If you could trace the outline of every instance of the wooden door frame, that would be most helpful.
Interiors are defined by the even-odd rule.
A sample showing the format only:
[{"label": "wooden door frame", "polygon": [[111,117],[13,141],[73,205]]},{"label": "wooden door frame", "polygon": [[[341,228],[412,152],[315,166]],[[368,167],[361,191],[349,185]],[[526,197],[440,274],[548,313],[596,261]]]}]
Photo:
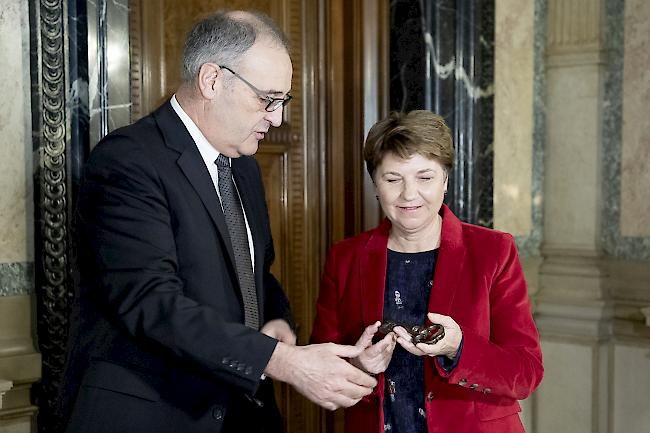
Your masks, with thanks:
[{"label": "wooden door frame", "polygon": [[[320,164],[320,200],[325,230],[321,231],[322,258],[326,257],[325,250],[335,242],[375,226],[380,220],[381,212],[375,196],[374,185],[366,172],[362,154],[362,148],[368,129],[388,112],[389,43],[389,0],[318,0],[318,34],[318,49],[317,69],[305,68],[316,76],[317,85],[313,94],[317,111]],[[344,428],[342,410],[326,413],[321,410],[320,433],[342,433]],[[305,33],[314,38],[313,31]]]},{"label": "wooden door frame", "polygon": [[318,0],[321,6],[319,35],[324,35],[319,45],[320,93],[325,96],[320,102],[319,115],[321,130],[320,138],[326,153],[323,162],[326,174],[323,179],[327,213],[328,230],[327,245],[375,226],[380,219],[380,210],[375,198],[374,185],[366,172],[362,154],[362,146],[368,130],[378,120],[388,113],[388,76],[389,0],[361,0],[352,2],[343,0]]}]

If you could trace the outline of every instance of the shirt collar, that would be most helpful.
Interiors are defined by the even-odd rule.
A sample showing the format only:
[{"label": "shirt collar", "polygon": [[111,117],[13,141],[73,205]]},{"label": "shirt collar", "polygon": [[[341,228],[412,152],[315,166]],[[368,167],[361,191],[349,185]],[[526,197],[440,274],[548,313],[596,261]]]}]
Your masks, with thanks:
[{"label": "shirt collar", "polygon": [[211,172],[214,167],[216,169],[215,161],[220,154],[209,142],[202,133],[198,127],[180,105],[177,100],[174,93],[170,101],[172,107],[179,117],[194,141],[206,166]]}]

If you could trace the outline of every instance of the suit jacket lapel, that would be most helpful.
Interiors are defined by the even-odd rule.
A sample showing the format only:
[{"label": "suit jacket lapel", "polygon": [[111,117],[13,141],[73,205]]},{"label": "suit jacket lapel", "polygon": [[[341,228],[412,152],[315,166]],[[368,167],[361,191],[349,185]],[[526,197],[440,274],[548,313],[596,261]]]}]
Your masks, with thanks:
[{"label": "suit jacket lapel", "polygon": [[167,102],[157,110],[153,114],[167,146],[178,151],[181,155],[176,162],[198,195],[220,234],[231,261],[231,265],[235,268],[234,254],[224,216],[211,178],[203,160],[191,136],[169,102]]},{"label": "suit jacket lapel", "polygon": [[384,297],[387,262],[387,246],[390,223],[388,220],[384,220],[376,229],[372,231],[366,243],[361,252],[359,263],[358,275],[361,292],[362,318],[364,327],[383,319]]},{"label": "suit jacket lapel", "polygon": [[443,221],[442,226],[441,241],[435,271],[433,285],[429,301],[428,311],[442,314],[449,315],[456,291],[459,286],[463,266],[465,258],[465,250],[462,240],[462,226],[460,221],[449,209],[446,205],[443,205],[442,210]]}]

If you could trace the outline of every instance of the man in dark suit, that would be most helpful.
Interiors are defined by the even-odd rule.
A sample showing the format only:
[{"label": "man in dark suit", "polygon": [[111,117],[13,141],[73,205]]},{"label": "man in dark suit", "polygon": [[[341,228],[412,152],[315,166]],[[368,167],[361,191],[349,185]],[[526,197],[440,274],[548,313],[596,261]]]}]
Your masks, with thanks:
[{"label": "man in dark suit", "polygon": [[67,366],[62,392],[62,419],[69,433],[249,432],[280,431],[282,427],[269,378],[287,382],[315,403],[330,409],[352,405],[371,392],[377,381],[342,359],[359,355],[361,348],[331,344],[296,346],[287,298],[269,270],[274,256],[260,170],[253,156],[270,126],[280,126],[283,107],[290,99],[292,67],[284,35],[266,15],[243,12],[221,12],[203,19],[189,33],[183,56],[183,83],[173,97],[150,116],[110,134],[91,152],[79,196],[76,223],[80,275]]}]

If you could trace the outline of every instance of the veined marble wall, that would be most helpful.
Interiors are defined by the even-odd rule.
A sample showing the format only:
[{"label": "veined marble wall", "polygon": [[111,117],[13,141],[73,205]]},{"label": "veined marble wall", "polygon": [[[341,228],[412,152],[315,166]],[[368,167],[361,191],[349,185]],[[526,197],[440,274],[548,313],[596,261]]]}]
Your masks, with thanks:
[{"label": "veined marble wall", "polygon": [[650,44],[650,3],[646,0],[625,0],[624,58],[623,85],[623,117],[621,171],[621,207],[620,222],[621,234],[625,236],[650,237],[650,123],[648,119],[648,108],[650,104]]},{"label": "veined marble wall", "polygon": [[646,218],[648,194],[648,128],[645,114],[650,94],[649,56],[643,48],[649,41],[650,8],[645,0],[537,0],[548,6],[545,90],[544,184],[543,199],[544,216],[540,289],[536,297],[536,318],[541,337],[546,371],[544,380],[536,394],[533,433],[565,431],[609,433],[620,432],[646,433],[650,417],[640,407],[647,403],[650,390],[650,329],[642,313],[650,303],[650,238]]},{"label": "veined marble wall", "polygon": [[602,237],[603,248],[607,254],[618,258],[650,261],[650,187],[650,163],[648,159],[650,146],[650,127],[645,116],[650,99],[650,56],[647,52],[647,45],[650,40],[650,4],[643,0],[607,0],[605,30],[609,58],[605,86],[605,100],[603,104],[603,125],[602,129],[604,161]]},{"label": "veined marble wall", "polygon": [[0,432],[25,433],[32,431],[36,407],[31,405],[30,398],[31,384],[40,378],[40,355],[35,352],[32,337],[32,294],[34,290],[34,249],[33,162],[31,132],[30,55],[29,13],[28,2],[20,0],[1,0],[0,5],[0,91],[3,102],[0,106],[0,345],[0,383],[12,383],[12,388],[3,396],[0,413]]},{"label": "veined marble wall", "polygon": [[2,156],[0,165],[0,296],[27,294],[33,290],[33,199],[31,125],[29,82],[29,19],[27,2],[16,0],[3,0],[0,10],[0,90],[4,103],[0,105],[0,147]]},{"label": "veined marble wall", "polygon": [[536,286],[536,276],[542,238],[543,184],[543,152],[546,133],[545,128],[546,115],[544,102],[545,84],[545,65],[544,61],[546,38],[546,0],[536,0],[532,2],[522,2],[514,0],[495,0],[495,93],[494,116],[494,228],[513,234],[516,238],[529,284]]},{"label": "veined marble wall", "polygon": [[528,235],[532,228],[532,223],[533,111],[534,39],[534,2],[515,0],[495,0],[495,83],[494,156],[494,227],[518,236]]},{"label": "veined marble wall", "polygon": [[471,0],[444,0],[421,2],[406,0],[390,0],[390,109],[407,111],[417,109],[431,110],[444,117],[452,132],[456,152],[446,202],[462,221],[493,227],[493,165],[494,43],[494,3]]}]

